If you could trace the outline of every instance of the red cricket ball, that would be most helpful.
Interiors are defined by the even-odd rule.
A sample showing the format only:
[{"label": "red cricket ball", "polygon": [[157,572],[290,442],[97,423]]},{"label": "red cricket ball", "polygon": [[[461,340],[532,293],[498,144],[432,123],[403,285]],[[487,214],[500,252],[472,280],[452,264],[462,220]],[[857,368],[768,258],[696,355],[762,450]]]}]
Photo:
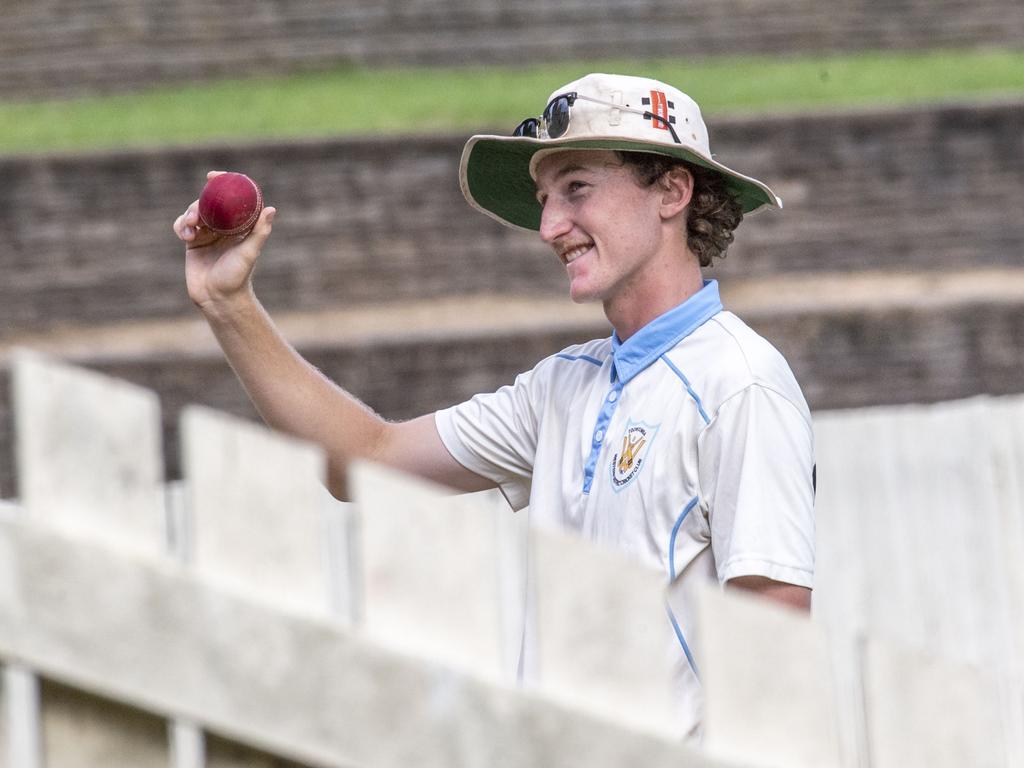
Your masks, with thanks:
[{"label": "red cricket ball", "polygon": [[214,177],[208,181],[200,196],[198,212],[203,225],[220,235],[229,236],[243,235],[253,228],[263,208],[263,200],[260,188],[250,177],[240,173],[228,172]]}]

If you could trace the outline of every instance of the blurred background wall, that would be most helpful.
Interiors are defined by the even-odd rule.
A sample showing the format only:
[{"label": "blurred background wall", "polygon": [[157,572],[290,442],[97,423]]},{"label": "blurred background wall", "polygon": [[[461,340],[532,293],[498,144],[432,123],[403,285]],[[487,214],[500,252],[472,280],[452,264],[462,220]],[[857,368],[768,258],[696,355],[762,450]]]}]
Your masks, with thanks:
[{"label": "blurred background wall", "polygon": [[0,94],[34,96],[41,93],[64,95],[98,90],[118,91],[166,82],[341,66],[448,65],[474,66],[574,59],[680,57],[746,53],[768,54],[984,46],[1019,47],[1024,36],[1024,12],[1014,0],[897,0],[851,0],[831,4],[802,0],[725,1],[712,4],[637,0],[515,0],[418,0],[399,2],[304,0],[243,2],[235,0],[161,2],[157,0],[70,3],[15,0],[5,5],[5,23],[0,31]]}]

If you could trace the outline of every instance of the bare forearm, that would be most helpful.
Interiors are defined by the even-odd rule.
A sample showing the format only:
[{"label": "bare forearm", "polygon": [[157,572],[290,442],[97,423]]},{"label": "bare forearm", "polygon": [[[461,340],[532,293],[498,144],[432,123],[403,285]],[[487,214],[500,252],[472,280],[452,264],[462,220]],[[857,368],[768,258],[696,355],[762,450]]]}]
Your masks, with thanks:
[{"label": "bare forearm", "polygon": [[268,425],[281,431],[323,446],[328,453],[331,491],[339,495],[344,494],[344,473],[349,461],[355,458],[380,459],[379,455],[388,425],[361,402],[334,384],[296,352],[280,333],[262,306],[250,291],[225,306],[204,307],[203,312],[229,362],[259,413]]}]

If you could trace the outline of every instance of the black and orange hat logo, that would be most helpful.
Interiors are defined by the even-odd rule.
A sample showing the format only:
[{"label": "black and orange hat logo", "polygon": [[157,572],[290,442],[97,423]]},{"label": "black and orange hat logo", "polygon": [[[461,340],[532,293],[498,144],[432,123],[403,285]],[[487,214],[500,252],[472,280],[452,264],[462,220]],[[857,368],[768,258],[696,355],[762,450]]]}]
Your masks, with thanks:
[{"label": "black and orange hat logo", "polygon": [[663,91],[652,90],[649,97],[642,97],[642,102],[643,106],[650,107],[650,112],[659,119],[655,120],[649,115],[645,115],[643,119],[652,121],[653,128],[663,130],[669,130],[669,124],[676,124],[676,117],[670,113],[675,109],[674,102],[667,99],[667,95]]}]

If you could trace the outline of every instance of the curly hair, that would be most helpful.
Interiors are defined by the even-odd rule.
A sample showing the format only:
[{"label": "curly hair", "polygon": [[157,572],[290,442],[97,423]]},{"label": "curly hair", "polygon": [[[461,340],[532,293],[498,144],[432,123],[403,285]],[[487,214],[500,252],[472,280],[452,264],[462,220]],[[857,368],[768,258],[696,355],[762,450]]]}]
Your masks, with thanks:
[{"label": "curly hair", "polygon": [[617,155],[622,163],[630,167],[641,187],[648,187],[652,185],[672,168],[683,167],[691,173],[694,179],[694,190],[687,216],[687,241],[690,249],[697,257],[701,267],[711,266],[715,257],[724,258],[727,249],[734,239],[734,230],[743,219],[742,208],[736,197],[727,187],[725,177],[715,171],[681,160],[657,154],[619,151]]}]

